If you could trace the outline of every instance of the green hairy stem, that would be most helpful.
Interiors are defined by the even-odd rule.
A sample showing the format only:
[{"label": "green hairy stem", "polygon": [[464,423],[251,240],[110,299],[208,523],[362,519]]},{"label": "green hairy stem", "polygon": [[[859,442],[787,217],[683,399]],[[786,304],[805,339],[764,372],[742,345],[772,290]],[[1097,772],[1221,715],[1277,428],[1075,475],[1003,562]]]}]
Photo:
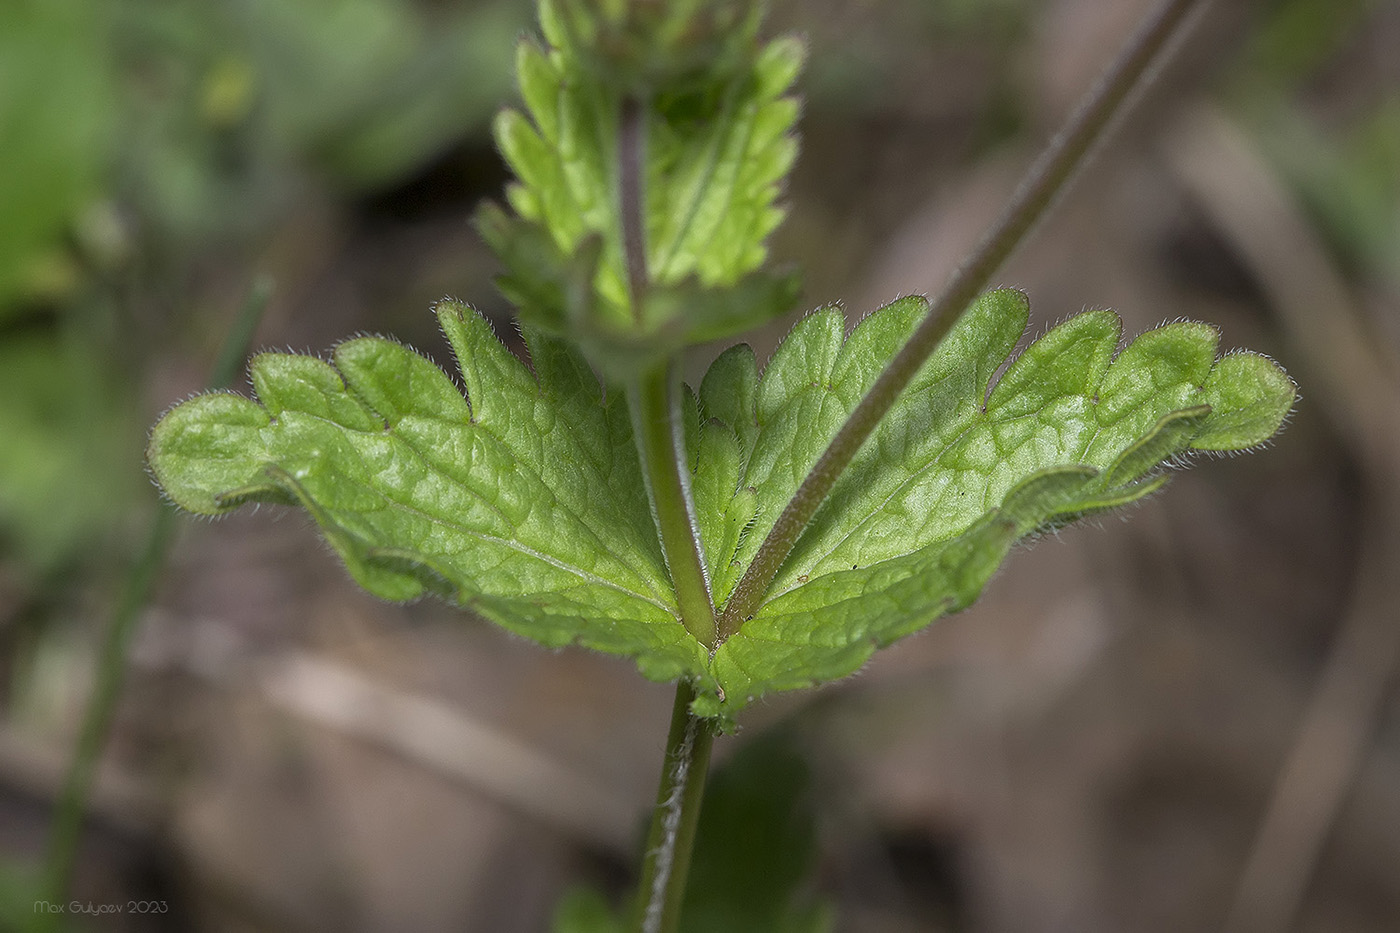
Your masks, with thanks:
[{"label": "green hairy stem", "polygon": [[634,927],[642,933],[672,933],[678,928],[681,908],[695,833],[698,823],[711,748],[715,737],[712,724],[689,711],[695,694],[683,680],[678,686],[668,735],[661,779],[653,817],[643,851],[643,863],[632,917]]}]

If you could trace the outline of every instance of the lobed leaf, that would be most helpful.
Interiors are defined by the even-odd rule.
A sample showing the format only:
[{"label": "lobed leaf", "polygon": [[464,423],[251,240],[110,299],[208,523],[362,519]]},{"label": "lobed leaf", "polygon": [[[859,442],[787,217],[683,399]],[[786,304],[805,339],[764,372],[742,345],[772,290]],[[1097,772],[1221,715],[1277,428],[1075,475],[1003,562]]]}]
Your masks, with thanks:
[{"label": "lobed leaf", "polygon": [[534,376],[502,346],[480,315],[452,302],[441,302],[437,314],[458,359],[466,396],[431,361],[392,341],[363,337],[340,344],[329,361],[271,352],[256,357],[250,368],[258,402],[225,393],[200,396],[171,410],[153,430],[148,457],[157,479],[176,504],[199,514],[220,514],[248,501],[296,502],[307,509],[357,581],[380,597],[402,601],[432,590],[546,646],[576,644],[635,657],[646,676],[666,680],[685,675],[707,681],[707,652],[680,624],[638,471],[627,413],[618,396],[604,397],[587,363],[557,341],[537,336],[532,341]]},{"label": "lobed leaf", "polygon": [[[186,510],[217,515],[252,500],[297,503],[307,509],[360,584],[384,598],[410,599],[430,590],[548,646],[572,643],[636,658],[644,675],[657,679],[693,678],[699,686],[696,711],[728,719],[754,697],[835,679],[856,670],[874,650],[972,602],[1017,540],[1094,512],[1130,503],[1165,484],[1161,466],[1195,450],[1244,450],[1271,437],[1294,402],[1293,384],[1271,361],[1251,353],[1217,356],[1217,331],[1196,323],[1171,323],[1140,336],[1119,353],[1119,318],[1106,310],[1081,313],[1047,332],[1007,364],[1027,325],[1025,296],[1007,289],[985,295],[963,316],[852,462],[795,546],[758,611],[712,653],[682,627],[645,494],[622,392],[605,393],[585,359],[561,341],[529,332],[534,374],[503,348],[481,316],[451,301],[438,305],[438,317],[455,351],[465,394],[429,360],[389,340],[362,337],[339,345],[330,359],[263,353],[250,366],[257,401],[223,393],[201,396],[174,408],[154,429],[148,456],[159,483]],[[691,491],[714,600],[722,606],[798,484],[928,306],[909,296],[869,316],[847,336],[840,312],[824,309],[799,322],[760,375],[752,350],[740,345],[720,354],[683,408]]]},{"label": "lobed leaf", "polygon": [[[1024,332],[1028,313],[1024,296],[1004,289],[984,296],[963,316],[844,473],[781,569],[760,609],[714,653],[713,672],[724,693],[699,698],[696,708],[712,715],[730,715],[753,697],[845,676],[858,668],[875,649],[971,603],[1014,543],[1027,534],[1142,498],[1167,481],[1159,467],[1193,450],[1237,450],[1263,442],[1276,431],[1295,400],[1292,383],[1271,361],[1250,353],[1216,358],[1217,332],[1207,325],[1181,322],[1148,331],[1116,355],[1122,325],[1111,311],[1091,311],[1072,317],[1031,344],[992,382]],[[782,344],[759,379],[751,352],[731,351],[715,362],[699,393],[705,413],[734,426],[740,450],[701,446],[699,472],[737,471],[736,496],[756,496],[759,508],[732,561],[715,573],[715,601],[723,605],[787,501],[890,356],[901,346],[928,306],[921,297],[899,299],[862,321],[847,339],[839,312],[823,310],[802,321]],[[706,464],[706,456],[729,456],[728,467]]]}]

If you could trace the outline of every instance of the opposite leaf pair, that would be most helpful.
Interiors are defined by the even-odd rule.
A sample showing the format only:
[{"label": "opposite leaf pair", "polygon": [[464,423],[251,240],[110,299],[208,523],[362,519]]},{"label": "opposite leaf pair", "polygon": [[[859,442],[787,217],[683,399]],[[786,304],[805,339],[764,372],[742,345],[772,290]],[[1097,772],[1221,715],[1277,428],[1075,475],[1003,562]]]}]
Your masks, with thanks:
[{"label": "opposite leaf pair", "polygon": [[[604,391],[586,360],[559,340],[527,332],[534,374],[501,345],[479,314],[452,301],[439,303],[437,315],[457,357],[466,395],[431,361],[388,339],[360,338],[338,345],[329,363],[301,355],[263,354],[250,367],[259,403],[226,393],[201,396],[172,409],[153,431],[149,455],[157,479],[176,503],[193,512],[218,515],[252,499],[304,505],[363,587],[399,601],[431,590],[546,646],[570,644],[635,657],[643,675],[659,680],[689,677],[697,686],[696,713],[728,719],[755,696],[839,678],[859,668],[875,649],[973,601],[1015,541],[1035,530],[1140,498],[1166,481],[1158,466],[1192,450],[1239,450],[1271,437],[1294,402],[1293,384],[1269,359],[1245,352],[1216,359],[1217,333],[1207,325],[1179,322],[1143,334],[1116,356],[1121,324],[1111,312],[1080,313],[1038,339],[988,388],[1026,329],[1026,300],[1014,291],[987,294],[963,316],[833,489],[753,616],[713,651],[681,626],[644,489],[623,392]],[[806,472],[928,306],[922,298],[904,298],[869,316],[847,338],[839,311],[821,310],[798,324],[760,376],[751,350],[740,345],[720,356],[688,403],[686,434],[697,520],[714,599],[721,606]]]}]

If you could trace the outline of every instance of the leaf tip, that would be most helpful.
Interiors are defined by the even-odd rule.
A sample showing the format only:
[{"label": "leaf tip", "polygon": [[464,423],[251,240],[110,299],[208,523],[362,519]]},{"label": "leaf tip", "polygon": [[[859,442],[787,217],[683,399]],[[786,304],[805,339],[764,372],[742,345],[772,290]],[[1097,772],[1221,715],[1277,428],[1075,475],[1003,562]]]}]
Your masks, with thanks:
[{"label": "leaf tip", "polygon": [[1233,351],[1220,358],[1210,373],[1203,388],[1203,393],[1212,410],[1203,423],[1201,430],[1192,440],[1191,448],[1200,452],[1239,453],[1258,448],[1276,435],[1291,415],[1298,400],[1297,385],[1284,369],[1268,356],[1256,351]]}]

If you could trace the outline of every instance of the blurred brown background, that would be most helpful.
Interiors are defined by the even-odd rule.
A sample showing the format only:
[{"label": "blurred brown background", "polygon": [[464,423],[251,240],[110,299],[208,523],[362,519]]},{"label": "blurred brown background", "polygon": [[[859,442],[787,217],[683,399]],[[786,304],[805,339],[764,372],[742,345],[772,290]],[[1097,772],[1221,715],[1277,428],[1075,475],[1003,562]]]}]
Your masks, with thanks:
[{"label": "blurred brown background", "polygon": [[[1030,294],[1035,332],[1087,306],[1117,309],[1131,334],[1181,316],[1218,323],[1225,346],[1270,353],[1300,382],[1303,397],[1288,428],[1265,453],[1201,463],[1130,514],[1067,530],[1015,554],[978,606],[880,654],[858,678],[756,705],[717,757],[780,741],[803,761],[815,820],[809,896],[832,905],[838,931],[1400,931],[1400,709],[1393,676],[1400,640],[1400,353],[1400,3],[1389,0],[1220,0],[1059,207],[999,276]],[[446,361],[428,304],[450,293],[505,321],[492,263],[468,218],[506,179],[487,126],[509,89],[514,37],[530,23],[527,3],[432,0],[9,0],[0,10],[0,843],[5,924],[33,912],[19,880],[36,858],[86,698],[99,634],[158,503],[139,462],[146,429],[166,406],[202,387],[219,344],[260,273],[276,286],[255,343],[318,352],[351,332],[386,332]],[[541,650],[434,602],[386,606],[359,592],[299,514],[265,509],[214,523],[188,521],[140,630],[115,733],[101,771],[74,893],[89,903],[160,899],[169,914],[88,918],[89,930],[539,930],[571,885],[624,892],[659,763],[672,691],[601,655]],[[1148,0],[774,0],[769,32],[802,32],[810,42],[802,152],[774,253],[806,268],[806,307],[842,299],[852,320],[901,293],[935,290],[1005,202],[1027,162],[1148,7]],[[754,339],[765,354],[788,324]]]}]

